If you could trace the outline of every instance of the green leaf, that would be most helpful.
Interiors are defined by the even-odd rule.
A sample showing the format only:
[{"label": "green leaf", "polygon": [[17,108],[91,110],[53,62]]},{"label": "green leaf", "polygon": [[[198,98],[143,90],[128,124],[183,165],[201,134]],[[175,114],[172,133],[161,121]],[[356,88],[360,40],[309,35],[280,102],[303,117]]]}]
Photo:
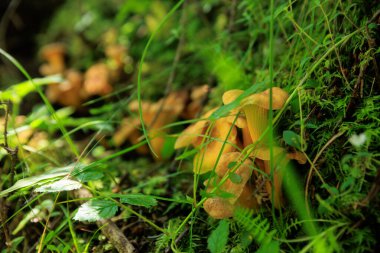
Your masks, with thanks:
[{"label": "green leaf", "polygon": [[229,178],[234,184],[240,184],[242,181],[242,177],[239,175],[235,173],[230,173]]},{"label": "green leaf", "polygon": [[37,192],[52,192],[69,191],[81,188],[82,186],[82,184],[80,182],[69,179],[62,179],[55,182],[44,185],[34,190]]},{"label": "green leaf", "polygon": [[190,149],[192,150],[188,150],[183,153],[175,158],[175,160],[182,160],[188,157],[193,156],[199,152],[199,149]]},{"label": "green leaf", "polygon": [[[268,253],[266,252],[276,253],[280,252],[280,246],[278,241],[270,241],[269,243],[265,244],[264,244],[255,252],[258,253]],[[323,252],[322,250],[321,252]]]},{"label": "green leaf", "polygon": [[208,239],[208,249],[209,249],[211,253],[220,253],[224,252],[224,250],[227,244],[229,233],[229,224],[228,220],[221,220],[219,223],[218,227],[213,231],[212,232]]},{"label": "green leaf", "polygon": [[73,169],[74,165],[70,165],[62,168],[57,168],[47,172],[41,175],[25,178],[18,181],[11,187],[5,190],[0,192],[0,197],[1,197],[10,193],[11,192],[24,188],[34,186],[38,183],[44,180],[50,179],[54,179],[56,178],[65,176],[69,174],[72,169]]},{"label": "green leaf", "polygon": [[101,172],[97,171],[85,171],[75,176],[78,180],[82,182],[86,182],[90,181],[97,180],[103,177],[105,175]]},{"label": "green leaf", "polygon": [[97,221],[103,219],[107,219],[113,217],[116,213],[118,209],[118,207],[116,203],[110,200],[106,200],[96,199],[87,202],[81,205],[78,210],[73,219],[79,221],[85,221],[92,222]]},{"label": "green leaf", "polygon": [[234,168],[237,164],[237,162],[235,161],[231,162],[230,162],[227,167],[229,168],[227,169],[231,169]]},{"label": "green leaf", "polygon": [[6,91],[0,92],[0,100],[2,101],[6,100],[10,100],[16,104],[21,102],[22,98],[26,96],[28,94],[34,91],[36,91],[36,87],[52,83],[55,83],[62,82],[62,77],[58,75],[54,75],[56,76],[49,76],[42,78],[37,78],[33,79],[33,84],[31,81],[27,81],[10,86]]},{"label": "green leaf", "polygon": [[154,197],[142,194],[130,194],[126,195],[120,196],[120,202],[132,205],[139,206],[149,207],[156,206],[157,204],[157,202],[155,198]]},{"label": "green leaf", "polygon": [[285,130],[283,133],[283,138],[286,144],[287,144],[298,149],[299,150],[301,150],[301,137],[297,134],[294,132],[289,130]]}]

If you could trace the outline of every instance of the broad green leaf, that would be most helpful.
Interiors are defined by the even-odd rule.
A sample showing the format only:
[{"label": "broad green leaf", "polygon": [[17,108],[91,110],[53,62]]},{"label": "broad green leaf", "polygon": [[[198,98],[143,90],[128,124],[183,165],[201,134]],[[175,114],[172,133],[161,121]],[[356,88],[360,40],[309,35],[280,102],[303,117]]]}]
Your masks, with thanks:
[{"label": "broad green leaf", "polygon": [[34,190],[37,192],[52,192],[69,191],[81,188],[82,186],[82,184],[80,182],[69,179],[62,179],[55,182],[44,185]]},{"label": "broad green leaf", "polygon": [[75,176],[78,180],[82,182],[86,182],[90,181],[97,180],[103,177],[105,175],[101,172],[97,171],[85,171]]},{"label": "broad green leaf", "polygon": [[235,161],[231,162],[230,162],[227,167],[229,168],[227,169],[231,169],[234,168],[237,164],[237,162]]},{"label": "broad green leaf", "polygon": [[58,177],[63,177],[69,174],[72,169],[73,169],[74,165],[70,165],[62,168],[57,168],[37,176],[34,176],[26,178],[19,180],[11,187],[7,189],[0,192],[0,197],[9,194],[9,193],[23,188],[35,186],[38,183],[44,180],[51,179],[60,178]]},{"label": "broad green leaf", "polygon": [[220,253],[224,252],[224,250],[227,244],[229,233],[229,224],[228,220],[221,220],[219,223],[217,228],[213,231],[212,232],[208,239],[208,249],[209,249],[211,253]]},{"label": "broad green leaf", "polygon": [[235,184],[240,184],[242,181],[242,177],[239,175],[235,173],[231,173],[229,176],[229,179]]},{"label": "broad green leaf", "polygon": [[120,196],[120,202],[132,205],[148,207],[156,206],[157,204],[157,202],[155,198],[151,196],[140,194],[130,194],[126,195]]},{"label": "broad green leaf", "polygon": [[116,213],[118,209],[118,207],[116,203],[110,200],[107,200],[95,199],[85,203],[80,206],[77,212],[73,218],[74,220],[81,221],[85,221],[92,222],[97,221],[103,219],[107,219],[113,217]]},{"label": "broad green leaf", "polygon": [[285,130],[283,133],[283,138],[285,142],[286,143],[291,146],[297,148],[299,150],[301,150],[301,137],[297,134],[294,132],[289,130]]}]

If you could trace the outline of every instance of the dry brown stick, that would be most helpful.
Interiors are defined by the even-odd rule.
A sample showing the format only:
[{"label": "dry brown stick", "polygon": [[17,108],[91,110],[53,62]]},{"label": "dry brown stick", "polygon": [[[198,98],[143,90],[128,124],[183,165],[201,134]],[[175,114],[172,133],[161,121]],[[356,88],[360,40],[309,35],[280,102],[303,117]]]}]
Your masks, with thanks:
[{"label": "dry brown stick", "polygon": [[100,228],[102,232],[108,239],[111,243],[117,250],[118,252],[123,253],[131,253],[136,252],[135,248],[134,247],[130,242],[124,235],[122,231],[116,226],[116,224],[109,219],[105,220],[103,220],[97,221],[97,224]]},{"label": "dry brown stick", "polygon": [[[136,252],[135,248],[134,247],[131,243],[125,236],[123,233],[116,225],[112,220],[108,219],[105,219],[97,221],[97,225],[101,230],[104,235],[111,243],[117,250],[118,252],[123,253],[132,253]],[[88,190],[84,188],[83,188],[78,191],[75,192],[76,196],[80,198],[83,196],[89,197],[93,197],[92,193]]]},{"label": "dry brown stick", "polygon": [[[8,154],[11,160],[9,176],[9,184],[13,186],[13,182],[15,171],[15,167],[17,159],[18,148],[16,147],[15,149],[9,148],[8,143],[7,135],[8,123],[9,112],[11,104],[10,101],[6,101],[8,102],[3,102],[0,104],[4,104],[6,108],[5,110],[4,129],[4,144],[0,145]],[[5,242],[9,252],[10,252],[10,248],[12,243],[11,238],[9,231],[8,225],[6,224],[8,208],[7,206],[7,202],[5,198],[0,198],[0,224],[2,224],[3,228],[3,233],[5,238]],[[3,185],[1,184],[0,186],[0,190],[2,190]],[[0,176],[3,172],[1,168],[0,172]]]}]

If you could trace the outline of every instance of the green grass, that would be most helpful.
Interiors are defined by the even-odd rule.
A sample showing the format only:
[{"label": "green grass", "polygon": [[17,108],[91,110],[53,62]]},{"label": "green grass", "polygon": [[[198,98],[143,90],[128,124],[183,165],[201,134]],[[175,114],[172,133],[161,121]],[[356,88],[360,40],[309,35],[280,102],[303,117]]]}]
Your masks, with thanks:
[{"label": "green grass", "polygon": [[[6,253],[4,231],[16,227],[31,210],[38,207],[34,223],[26,222],[18,233],[12,236],[11,252],[21,252],[23,247],[33,248],[39,252],[90,252],[95,248],[100,252],[116,251],[98,226],[92,223],[73,220],[80,206],[87,201],[103,200],[110,205],[100,210],[100,216],[112,216],[113,221],[141,252],[210,252],[254,252],[371,252],[378,248],[376,232],[380,227],[379,194],[369,194],[378,188],[380,121],[378,104],[380,100],[378,75],[375,63],[379,63],[379,26],[372,17],[380,7],[377,3],[369,1],[276,1],[244,0],[227,3],[217,0],[165,2],[144,2],[139,5],[112,2],[115,6],[104,11],[96,4],[86,4],[82,7],[93,14],[97,23],[102,16],[105,22],[82,35],[97,46],[96,51],[79,60],[73,55],[68,56],[77,61],[73,65],[85,70],[91,63],[103,60],[99,53],[103,46],[99,38],[105,31],[106,24],[111,24],[117,30],[116,41],[129,47],[128,52],[133,61],[133,71],[115,86],[115,91],[107,96],[85,102],[91,110],[85,118],[52,106],[41,88],[50,78],[34,79],[15,58],[0,48],[0,54],[15,66],[29,82],[14,85],[0,94],[1,102],[14,98],[12,94],[17,93],[18,105],[27,94],[37,91],[43,102],[30,112],[24,125],[31,126],[34,131],[47,133],[49,145],[39,151],[20,146],[19,164],[10,169],[8,152],[2,150],[1,157],[0,204],[9,206],[9,210],[1,221],[0,245]],[[230,89],[245,89],[244,96],[273,87],[280,87],[288,91],[290,96],[283,108],[277,111],[269,110],[269,125],[265,132],[269,137],[270,157],[274,157],[273,146],[281,146],[290,151],[298,150],[307,157],[306,165],[290,163],[284,169],[284,189],[286,200],[284,208],[277,210],[267,199],[256,212],[238,209],[233,218],[219,222],[207,216],[202,207],[204,202],[219,191],[221,187],[240,165],[235,164],[213,189],[206,194],[203,185],[204,180],[214,175],[217,163],[208,175],[192,174],[193,156],[212,141],[221,141],[225,148],[232,126],[226,137],[219,140],[209,136],[213,130],[213,123],[238,106],[239,101],[222,107],[210,116],[210,124],[199,148],[194,151],[189,148],[177,152],[168,160],[157,162],[149,140],[149,127],[143,123],[142,101],[161,97],[167,88],[171,74],[173,89],[187,89],[207,82],[214,87],[203,111],[221,105],[221,94]],[[111,137],[125,116],[130,114],[127,104],[137,97],[142,138],[138,144],[125,144],[120,147],[113,146]],[[56,39],[59,27],[66,31],[67,40],[74,38],[68,52],[74,52],[89,47],[58,17],[77,10],[68,4],[62,8],[42,41]],[[79,196],[70,191],[39,193],[31,192],[38,186],[51,184],[63,178],[79,180],[92,197]],[[194,123],[199,119],[180,119],[162,128],[169,130],[169,137],[176,137],[186,125]],[[153,154],[137,157],[136,149],[148,144]],[[241,151],[243,161],[248,159],[257,142]],[[282,134],[289,130],[299,141],[299,145],[294,145]],[[157,30],[151,33],[145,24],[149,15]],[[271,159],[269,180],[274,181],[275,159]],[[354,135],[365,133],[365,141],[357,146]],[[6,171],[16,171],[15,179],[20,184],[13,185]],[[213,242],[219,232],[224,245],[219,249]],[[122,197],[139,195],[131,202],[123,202]],[[43,206],[47,199],[53,202],[51,209]],[[12,144],[17,142],[17,136],[9,135]],[[178,63],[173,63],[178,49],[180,55]],[[165,17],[158,19],[160,11],[166,11]],[[179,24],[186,13],[185,26]],[[16,109],[12,116],[14,120],[20,110]],[[111,18],[105,11],[114,11]],[[181,35],[185,41],[179,46]],[[81,16],[79,10],[73,16]],[[217,164],[222,156],[218,153]],[[42,118],[47,122],[37,121]]]}]

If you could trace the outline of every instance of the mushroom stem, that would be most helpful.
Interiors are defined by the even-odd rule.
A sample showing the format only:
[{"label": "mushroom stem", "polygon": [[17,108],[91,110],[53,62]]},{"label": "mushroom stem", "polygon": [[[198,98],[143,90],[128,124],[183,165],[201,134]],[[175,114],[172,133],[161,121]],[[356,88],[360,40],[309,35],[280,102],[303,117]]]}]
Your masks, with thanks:
[{"label": "mushroom stem", "polygon": [[[266,183],[266,190],[270,197],[270,200],[273,201],[274,206],[278,209],[281,208],[283,200],[282,191],[281,192],[282,184],[282,176],[279,171],[275,170],[273,174],[273,185],[274,189],[273,191],[274,195],[272,198],[272,182],[268,181]],[[270,163],[269,161],[264,161],[264,165],[265,171],[269,176],[271,174]]]},{"label": "mushroom stem", "polygon": [[[261,136],[265,131],[268,125],[268,110],[254,104],[249,104],[251,105],[245,105],[243,109],[246,116],[249,132],[253,143],[257,142]],[[264,136],[262,140],[263,143],[266,143],[266,136]]]}]

